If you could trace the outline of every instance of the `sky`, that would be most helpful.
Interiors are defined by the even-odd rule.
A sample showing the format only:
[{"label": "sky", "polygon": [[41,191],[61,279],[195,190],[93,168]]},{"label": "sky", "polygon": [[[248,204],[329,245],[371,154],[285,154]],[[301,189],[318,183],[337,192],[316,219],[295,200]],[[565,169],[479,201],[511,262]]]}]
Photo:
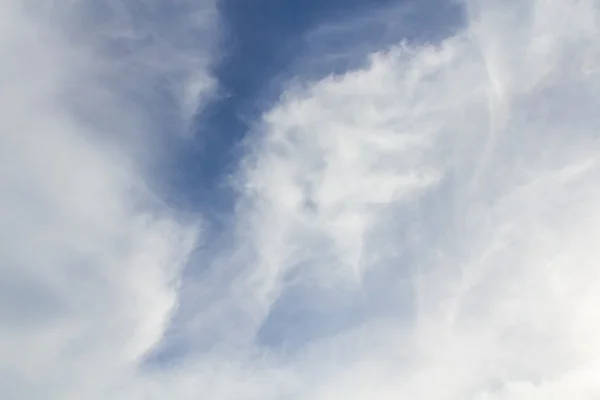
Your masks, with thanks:
[{"label": "sky", "polygon": [[329,400],[398,399],[451,400],[600,399],[600,248],[600,155],[600,6],[596,0],[344,0],[91,0],[38,2],[9,0],[0,2],[0,284],[0,396],[11,399]]}]

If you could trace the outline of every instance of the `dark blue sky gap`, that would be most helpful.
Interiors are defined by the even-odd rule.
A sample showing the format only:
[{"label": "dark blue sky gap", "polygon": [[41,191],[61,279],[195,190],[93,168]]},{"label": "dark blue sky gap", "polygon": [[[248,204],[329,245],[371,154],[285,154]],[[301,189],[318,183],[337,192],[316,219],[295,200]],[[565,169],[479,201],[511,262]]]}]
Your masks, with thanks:
[{"label": "dark blue sky gap", "polygon": [[183,148],[177,149],[178,156],[171,167],[175,172],[173,193],[183,194],[183,208],[211,210],[214,217],[231,209],[234,199],[225,181],[228,173],[233,172],[241,150],[237,147],[251,125],[278,95],[281,88],[277,86],[276,80],[308,50],[303,36],[313,27],[324,21],[339,20],[356,14],[364,10],[384,6],[394,1],[388,0],[223,0],[220,5],[220,12],[225,32],[219,50],[220,61],[213,65],[212,71],[221,88],[221,95],[196,116],[195,140],[183,143]]},{"label": "dark blue sky gap", "polygon": [[[196,116],[197,136],[194,141],[180,142],[186,146],[179,150],[177,159],[170,167],[174,170],[171,193],[176,196],[175,203],[190,211],[202,210],[203,216],[219,226],[229,215],[236,199],[224,183],[227,173],[234,171],[241,152],[236,147],[248,132],[253,121],[276,100],[284,84],[290,77],[299,76],[315,79],[330,73],[340,73],[356,66],[344,61],[335,65],[319,57],[336,51],[357,58],[357,40],[361,46],[358,53],[365,49],[372,51],[403,39],[421,42],[437,42],[461,25],[461,10],[449,0],[223,0],[220,11],[227,33],[219,47],[225,54],[212,68],[226,96],[217,99]],[[295,310],[289,299],[283,298],[260,331],[258,340],[267,347],[294,347],[324,333],[322,328],[332,334],[348,321],[341,317],[330,321],[325,329],[319,321],[328,314],[344,314],[344,308],[349,307],[353,316],[361,307],[360,302],[338,305],[317,315],[313,310]],[[415,5],[407,20],[397,21],[400,26],[380,27],[376,18],[366,25],[359,24],[358,33],[353,25],[331,35],[310,37],[309,33],[322,24],[334,24],[368,14],[378,7],[395,6],[408,3]],[[178,336],[178,326],[184,324],[194,307],[193,291],[183,289],[180,309],[172,321],[171,330],[176,339],[167,341],[147,360],[153,365],[172,362],[196,347],[188,338]],[[206,264],[196,267],[193,261],[185,271],[184,282],[194,282]],[[390,299],[379,299],[376,293],[367,293],[370,302],[385,302]],[[221,240],[217,234],[206,245],[211,249]]]},{"label": "dark blue sky gap", "polygon": [[[346,59],[331,60],[326,57],[321,61],[318,53],[347,52],[356,57],[361,51],[378,50],[381,45],[388,45],[404,38],[426,41],[446,36],[449,26],[455,28],[460,18],[460,9],[449,0],[222,0],[219,9],[224,30],[222,40],[218,46],[217,62],[212,66],[212,73],[219,83],[221,92],[217,99],[201,110],[195,119],[195,140],[181,142],[182,147],[176,150],[177,156],[169,167],[173,173],[168,192],[177,207],[191,211],[203,210],[206,217],[219,225],[233,208],[235,197],[227,183],[227,175],[234,172],[242,151],[239,145],[255,120],[277,100],[286,79],[299,74],[313,78],[333,73],[340,73],[357,65]],[[371,25],[343,30],[330,37],[319,37],[311,43],[308,32],[323,24],[333,24],[357,19],[375,11],[404,7],[409,10],[408,17],[389,26],[379,26],[376,20]],[[306,61],[312,53],[317,53],[311,63]],[[365,45],[360,50],[356,45]]]}]

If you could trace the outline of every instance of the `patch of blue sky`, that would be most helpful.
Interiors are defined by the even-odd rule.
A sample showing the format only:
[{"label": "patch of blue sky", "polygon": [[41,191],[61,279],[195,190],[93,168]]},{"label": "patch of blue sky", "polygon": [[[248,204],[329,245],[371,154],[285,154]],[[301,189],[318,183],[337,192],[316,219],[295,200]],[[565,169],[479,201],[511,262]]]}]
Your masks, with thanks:
[{"label": "patch of blue sky", "polygon": [[[254,124],[260,121],[262,113],[275,104],[286,85],[295,80],[306,83],[333,74],[341,74],[364,64],[369,54],[401,41],[425,44],[439,42],[461,27],[463,10],[453,2],[445,0],[405,1],[377,0],[326,0],[260,1],[226,0],[219,5],[223,35],[212,71],[219,84],[219,95],[196,115],[194,137],[180,142],[181,146],[172,162],[171,195],[180,208],[201,209],[210,224],[205,250],[198,252],[196,257],[205,259],[215,257],[206,253],[207,249],[222,249],[224,239],[215,228],[230,219],[237,198],[228,183],[228,176],[236,171],[238,161],[243,154],[243,142],[252,138]],[[346,293],[337,304],[312,304],[308,298],[318,301],[322,289],[311,287],[292,288],[280,298],[255,338],[259,345],[272,350],[294,351],[313,338],[332,335],[366,317],[369,310],[397,310],[399,300],[382,297],[380,289],[395,271],[387,270],[376,276],[366,276],[362,293]],[[211,346],[210,339],[201,343],[187,336],[185,326],[194,320],[194,304],[198,304],[197,281],[205,276],[205,263],[191,262],[185,272],[180,296],[181,304],[164,342],[150,358],[150,364],[170,362],[185,354]],[[220,332],[204,332],[203,339],[212,337],[217,341]],[[220,310],[226,319],[236,311]],[[295,300],[295,292],[301,293],[303,301]]]},{"label": "patch of blue sky", "polygon": [[425,43],[438,41],[451,33],[462,21],[461,8],[450,0],[293,0],[285,1],[263,0],[253,1],[225,0],[220,3],[219,13],[222,25],[222,35],[211,71],[219,84],[219,94],[196,114],[193,139],[181,143],[169,168],[172,172],[170,192],[178,206],[191,210],[207,210],[210,222],[220,224],[225,223],[235,203],[235,197],[227,178],[237,169],[237,162],[245,150],[241,144],[263,112],[276,102],[286,84],[293,80],[312,81],[331,74],[339,74],[362,65],[370,53],[402,40]]}]

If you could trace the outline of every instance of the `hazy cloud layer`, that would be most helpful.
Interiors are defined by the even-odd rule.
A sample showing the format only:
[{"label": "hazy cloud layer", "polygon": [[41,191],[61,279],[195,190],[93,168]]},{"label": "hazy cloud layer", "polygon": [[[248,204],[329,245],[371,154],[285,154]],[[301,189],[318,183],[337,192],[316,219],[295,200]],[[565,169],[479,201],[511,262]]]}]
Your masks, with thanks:
[{"label": "hazy cloud layer", "polygon": [[[157,61],[166,56],[185,55],[182,49],[158,45],[162,38],[152,38],[132,21],[118,21],[118,17],[134,17],[119,13],[118,3],[100,2],[92,5],[106,8],[106,19],[93,20],[89,3],[53,2],[45,7],[9,0],[0,5],[1,102],[0,135],[0,247],[0,392],[2,397],[18,399],[49,398],[63,399],[116,397],[111,392],[119,385],[131,386],[138,362],[160,340],[176,301],[179,274],[196,236],[195,222],[182,224],[147,189],[140,169],[157,156],[155,145],[164,133],[152,128],[153,114],[140,105],[153,101],[146,86],[176,73],[180,75],[173,83],[182,84],[185,92],[172,87],[171,96],[182,99],[179,120],[184,121],[187,102],[196,101],[187,95],[198,85],[190,73],[197,73],[198,63],[182,59]],[[137,5],[137,14],[145,10],[143,2],[128,2],[129,6]]]},{"label": "hazy cloud layer", "polygon": [[[247,136],[245,155],[234,178],[239,195],[233,221],[216,248],[204,248],[190,258],[190,249],[201,241],[195,223],[185,224],[147,188],[145,166],[161,156],[154,144],[166,133],[147,131],[156,117],[147,108],[155,99],[144,85],[179,70],[176,87],[190,87],[191,76],[207,76],[183,56],[166,70],[151,61],[170,53],[158,45],[150,59],[133,52],[143,65],[139,83],[127,70],[101,69],[120,61],[112,46],[99,45],[89,33],[84,52],[69,29],[58,31],[54,21],[27,14],[16,0],[2,6],[0,53],[7,61],[0,69],[2,111],[0,145],[1,224],[0,281],[0,391],[10,398],[224,399],[564,399],[592,399],[600,396],[600,330],[598,304],[600,300],[600,199],[599,178],[600,8],[594,0],[478,1],[463,2],[467,23],[460,32],[436,45],[397,44],[370,55],[365,67],[310,83],[294,82]],[[106,126],[72,106],[73,86],[97,110],[114,119]],[[149,353],[184,343],[185,352],[167,363],[148,362]],[[97,92],[95,77],[129,83]],[[175,119],[184,127],[189,113],[184,100]],[[181,283],[183,266],[201,271]],[[176,54],[189,54],[182,44]]]}]

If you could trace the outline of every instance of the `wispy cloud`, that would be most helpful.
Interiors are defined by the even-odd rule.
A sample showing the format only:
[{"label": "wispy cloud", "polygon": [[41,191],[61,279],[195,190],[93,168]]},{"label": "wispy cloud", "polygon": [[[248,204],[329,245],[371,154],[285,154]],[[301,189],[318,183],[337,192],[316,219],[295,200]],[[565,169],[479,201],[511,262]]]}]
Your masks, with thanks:
[{"label": "wispy cloud", "polygon": [[[176,286],[198,231],[182,223],[144,189],[138,160],[142,142],[110,137],[66,104],[62,92],[76,83],[89,103],[120,117],[114,127],[146,137],[143,129],[154,121],[145,108],[149,98],[144,85],[109,89],[106,104],[83,89],[96,87],[89,77],[115,53],[97,51],[85,61],[57,31],[26,17],[13,2],[2,6],[6,21],[0,49],[9,61],[0,70],[4,90],[1,146],[2,280],[0,388],[12,398],[102,398],[329,399],[414,398],[425,399],[591,399],[600,395],[598,321],[600,214],[598,116],[600,76],[600,10],[593,0],[506,2],[481,0],[463,2],[467,23],[461,31],[436,45],[399,44],[371,54],[365,67],[315,82],[290,85],[274,108],[265,113],[247,140],[246,154],[234,179],[239,196],[232,224],[218,248],[204,249],[187,262],[203,272]],[[169,365],[147,366],[145,356],[159,345],[184,341],[186,353]],[[142,82],[154,82],[164,72],[152,62],[142,63]],[[181,303],[171,336],[164,332],[179,295]],[[173,68],[188,64],[180,57]]]},{"label": "wispy cloud", "polygon": [[[291,361],[321,372],[319,379],[306,381],[307,398],[335,397],[508,398],[578,395],[588,399],[597,394],[593,376],[596,369],[594,305],[598,255],[592,244],[597,236],[598,192],[592,185],[597,178],[597,125],[595,87],[598,83],[597,9],[592,1],[560,6],[557,2],[510,3],[478,2],[465,6],[469,22],[464,31],[436,46],[399,46],[372,56],[368,67],[287,92],[279,106],[267,114],[252,148],[244,182],[250,205],[246,211],[257,259],[248,271],[247,289],[253,293],[260,332],[275,330],[290,343],[302,336],[306,346]],[[275,318],[288,317],[283,327]],[[285,297],[293,291],[293,302]]]}]

